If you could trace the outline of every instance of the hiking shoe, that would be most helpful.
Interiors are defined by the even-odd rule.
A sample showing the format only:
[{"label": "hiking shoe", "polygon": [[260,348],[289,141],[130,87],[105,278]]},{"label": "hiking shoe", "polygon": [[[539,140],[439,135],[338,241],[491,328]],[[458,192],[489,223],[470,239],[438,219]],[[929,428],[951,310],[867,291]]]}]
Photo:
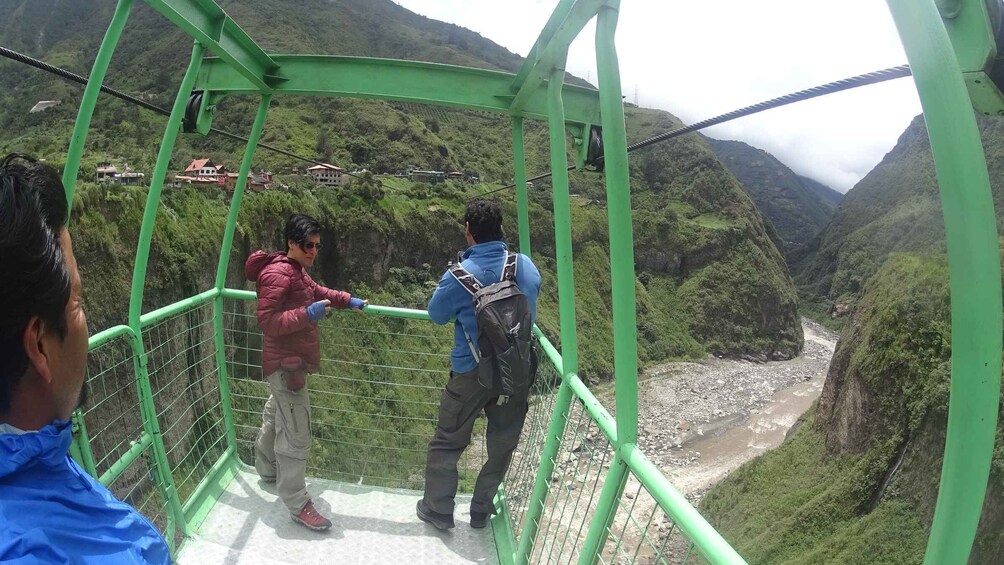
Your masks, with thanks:
[{"label": "hiking shoe", "polygon": [[471,515],[470,525],[472,528],[479,529],[485,528],[487,525],[489,514],[485,513],[472,511],[470,515]]},{"label": "hiking shoe", "polygon": [[427,506],[423,499],[420,499],[416,506],[416,511],[418,518],[425,522],[430,524],[441,530],[447,530],[455,527],[453,516],[434,512]]},{"label": "hiking shoe", "polygon": [[323,531],[328,529],[332,526],[332,522],[320,514],[315,508],[312,501],[308,501],[297,514],[291,514],[292,520],[299,523],[312,530],[319,531]]}]

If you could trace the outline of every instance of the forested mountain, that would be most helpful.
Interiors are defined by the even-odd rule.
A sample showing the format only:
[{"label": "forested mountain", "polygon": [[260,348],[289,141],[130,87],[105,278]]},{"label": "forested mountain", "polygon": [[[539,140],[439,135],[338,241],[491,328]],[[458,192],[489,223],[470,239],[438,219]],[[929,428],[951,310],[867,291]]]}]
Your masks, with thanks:
[{"label": "forested mountain", "polygon": [[736,177],[750,194],[760,210],[770,220],[782,242],[783,251],[788,252],[809,241],[826,226],[832,216],[835,204],[828,192],[840,195],[819,182],[799,176],[769,153],[739,141],[707,139],[709,143],[722,162]]}]

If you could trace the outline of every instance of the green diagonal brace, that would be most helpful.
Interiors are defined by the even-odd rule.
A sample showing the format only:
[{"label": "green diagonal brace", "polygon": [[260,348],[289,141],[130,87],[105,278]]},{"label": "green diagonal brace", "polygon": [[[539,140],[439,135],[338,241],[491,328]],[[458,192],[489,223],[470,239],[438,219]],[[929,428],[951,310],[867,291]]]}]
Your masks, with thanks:
[{"label": "green diagonal brace", "polygon": [[[527,74],[525,82],[520,85],[510,106],[511,110],[515,113],[521,112],[527,104],[531,96],[542,84],[547,76],[551,75],[554,70],[560,66],[563,71],[568,47],[585,26],[596,14],[599,8],[605,4],[606,0],[578,0],[570,9],[568,15],[555,31],[553,36],[546,46],[541,50],[539,58],[535,63],[531,71]],[[565,74],[557,75],[558,80],[563,80]]]},{"label": "green diagonal brace", "polygon": [[144,0],[154,9],[219,57],[253,84],[257,90],[266,92],[282,79],[277,76],[278,66],[213,0]]},{"label": "green diagonal brace", "polygon": [[553,11],[535,43],[518,72],[512,84],[514,91],[518,91],[520,87],[524,84],[529,74],[535,66],[538,60],[540,55],[552,39],[558,27],[566,18],[575,0],[561,0]]}]

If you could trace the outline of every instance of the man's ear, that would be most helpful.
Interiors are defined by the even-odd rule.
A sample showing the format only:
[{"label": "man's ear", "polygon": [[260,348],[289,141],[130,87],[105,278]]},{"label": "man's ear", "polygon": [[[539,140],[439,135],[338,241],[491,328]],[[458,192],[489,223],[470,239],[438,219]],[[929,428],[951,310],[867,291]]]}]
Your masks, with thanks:
[{"label": "man's ear", "polygon": [[38,316],[33,316],[30,319],[23,333],[23,347],[31,365],[42,380],[47,383],[51,383],[52,379],[52,373],[49,366],[49,360],[44,341],[46,329],[43,320]]}]

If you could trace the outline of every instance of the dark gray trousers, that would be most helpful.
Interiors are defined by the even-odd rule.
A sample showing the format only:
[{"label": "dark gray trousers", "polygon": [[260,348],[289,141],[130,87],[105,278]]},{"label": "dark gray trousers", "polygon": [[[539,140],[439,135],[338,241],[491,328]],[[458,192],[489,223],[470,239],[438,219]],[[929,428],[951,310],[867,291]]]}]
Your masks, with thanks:
[{"label": "dark gray trousers", "polygon": [[458,462],[463,452],[469,446],[475,420],[483,409],[488,420],[486,438],[488,458],[478,476],[471,505],[471,512],[494,513],[493,499],[509,465],[518,442],[528,409],[527,396],[511,397],[503,404],[498,404],[500,391],[483,388],[477,380],[477,370],[466,373],[450,373],[450,379],[442,392],[437,429],[428,447],[424,498],[426,505],[434,512],[450,515],[454,513],[455,497],[458,486]]}]

